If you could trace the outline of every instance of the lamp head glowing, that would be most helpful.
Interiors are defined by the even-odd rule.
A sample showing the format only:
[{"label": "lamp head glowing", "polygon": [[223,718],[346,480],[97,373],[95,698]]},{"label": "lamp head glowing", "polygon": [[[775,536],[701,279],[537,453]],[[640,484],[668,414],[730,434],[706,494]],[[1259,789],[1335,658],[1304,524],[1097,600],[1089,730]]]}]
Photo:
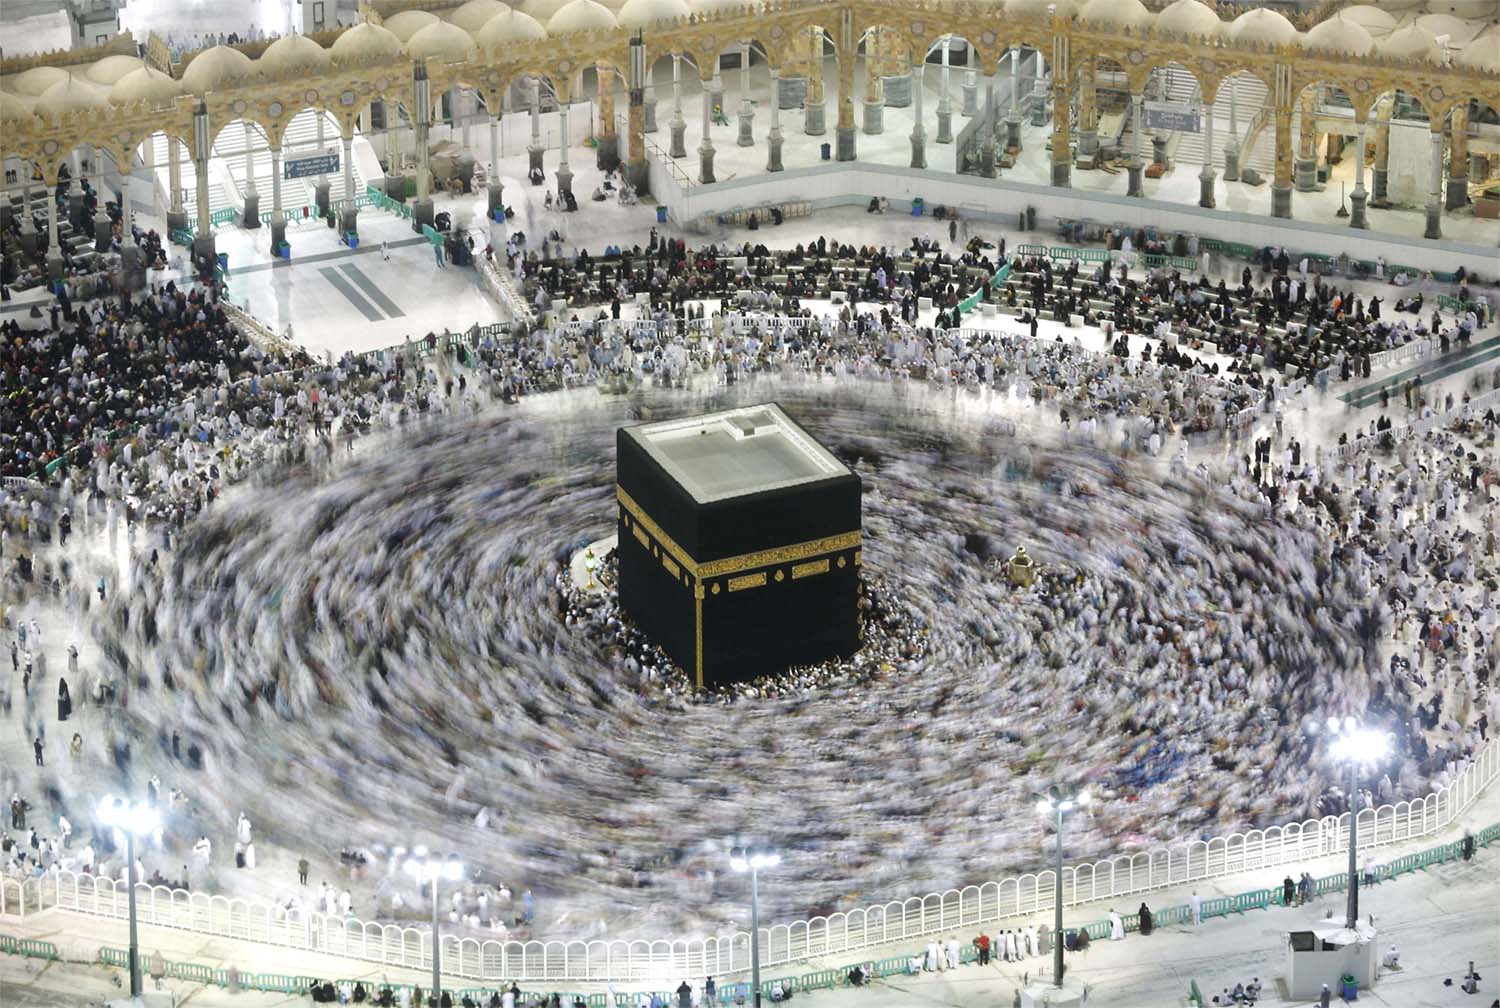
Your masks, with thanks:
[{"label": "lamp head glowing", "polygon": [[110,796],[101,800],[97,808],[97,814],[100,820],[106,824],[139,836],[151,833],[160,827],[160,818],[156,810],[143,803],[137,802],[128,802],[121,798]]},{"label": "lamp head glowing", "polygon": [[1037,805],[1037,810],[1039,814],[1048,815],[1054,811],[1054,806],[1052,802],[1049,798],[1043,798],[1038,800]]},{"label": "lamp head glowing", "polygon": [[1339,761],[1363,764],[1377,763],[1388,754],[1390,746],[1390,737],[1387,732],[1371,729],[1355,728],[1344,732],[1337,737],[1330,746],[1330,754]]}]

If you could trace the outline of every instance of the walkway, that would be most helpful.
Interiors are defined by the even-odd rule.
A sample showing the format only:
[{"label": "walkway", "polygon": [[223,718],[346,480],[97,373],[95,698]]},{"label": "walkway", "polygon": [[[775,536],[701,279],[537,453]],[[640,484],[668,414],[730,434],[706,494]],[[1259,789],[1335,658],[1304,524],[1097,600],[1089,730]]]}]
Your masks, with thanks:
[{"label": "walkway", "polygon": [[1483,364],[1500,357],[1500,335],[1470,345],[1466,348],[1454,350],[1445,355],[1424,360],[1363,386],[1340,394],[1339,398],[1354,408],[1363,408],[1378,401],[1382,390],[1389,389],[1393,399],[1399,394],[1406,381],[1420,375],[1425,386],[1435,381]]}]

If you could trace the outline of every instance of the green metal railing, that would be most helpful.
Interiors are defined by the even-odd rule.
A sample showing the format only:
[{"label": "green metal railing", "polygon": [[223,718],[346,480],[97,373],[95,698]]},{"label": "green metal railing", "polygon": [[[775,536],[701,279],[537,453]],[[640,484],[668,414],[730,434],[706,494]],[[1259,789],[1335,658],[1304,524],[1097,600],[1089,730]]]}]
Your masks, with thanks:
[{"label": "green metal railing", "polygon": [[171,230],[169,233],[169,241],[173,243],[186,247],[191,246],[193,239],[193,230],[191,225],[184,228]]},{"label": "green metal railing", "polygon": [[210,213],[210,225],[217,226],[235,221],[240,216],[240,212],[231,207],[227,207]]}]

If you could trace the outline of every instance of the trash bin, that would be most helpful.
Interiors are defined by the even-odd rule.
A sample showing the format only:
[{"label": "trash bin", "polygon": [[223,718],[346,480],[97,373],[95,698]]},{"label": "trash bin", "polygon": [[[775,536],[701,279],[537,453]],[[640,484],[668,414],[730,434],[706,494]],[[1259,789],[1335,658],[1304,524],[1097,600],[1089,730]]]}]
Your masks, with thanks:
[{"label": "trash bin", "polygon": [[348,232],[345,237],[346,242],[349,248],[354,249],[358,248],[359,242],[357,234],[353,232]]},{"label": "trash bin", "polygon": [[912,199],[911,208],[911,212],[912,216],[922,216],[924,212],[924,200],[920,196]]},{"label": "trash bin", "polygon": [[282,242],[278,249],[278,255],[285,260],[290,260],[290,252],[291,248],[288,242]]},{"label": "trash bin", "polygon": [[1028,205],[1025,212],[1026,222],[1026,230],[1035,230],[1036,226],[1036,209],[1033,205]]},{"label": "trash bin", "polygon": [[1349,974],[1345,974],[1340,978],[1341,994],[1342,998],[1346,1001],[1358,1000],[1358,984],[1356,978]]},{"label": "trash bin", "polygon": [[503,207],[504,206],[495,208],[492,215],[494,221],[503,223],[505,219],[505,211]]},{"label": "trash bin", "polygon": [[825,142],[820,145],[821,159],[826,161],[831,159],[831,145]]},{"label": "trash bin", "polygon": [[217,253],[217,261],[218,265],[221,270],[227,271],[229,258],[227,253]]},{"label": "trash bin", "polygon": [[656,208],[656,219],[658,223],[664,224],[667,222],[668,208],[664,205],[658,205]]}]

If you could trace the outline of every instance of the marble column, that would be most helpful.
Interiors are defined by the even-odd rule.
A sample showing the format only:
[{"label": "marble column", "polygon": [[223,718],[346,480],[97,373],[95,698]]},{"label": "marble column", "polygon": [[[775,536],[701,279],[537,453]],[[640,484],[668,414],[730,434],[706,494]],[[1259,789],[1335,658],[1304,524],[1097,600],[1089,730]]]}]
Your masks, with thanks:
[{"label": "marble column", "polygon": [[1452,210],[1464,207],[1468,202],[1468,107],[1466,103],[1454,108],[1451,114],[1450,132],[1449,174],[1446,190],[1446,209]]},{"label": "marble column", "polygon": [[1137,92],[1132,95],[1132,148],[1130,161],[1127,166],[1128,178],[1127,197],[1143,197],[1142,135],[1145,131],[1144,112],[1144,92]]},{"label": "marble column", "polygon": [[1369,205],[1378,208],[1389,207],[1389,202],[1387,193],[1388,183],[1389,134],[1389,110],[1384,117],[1377,116],[1375,138],[1375,153],[1371,173],[1372,184]]},{"label": "marble column", "polygon": [[913,90],[914,127],[910,135],[911,147],[911,156],[910,167],[924,170],[927,166],[925,154],[924,92],[925,62],[918,58],[911,67]]},{"label": "marble column", "polygon": [[544,148],[541,141],[540,116],[540,78],[534,75],[531,81],[530,98],[531,143],[528,148],[528,173],[542,171],[544,167]]},{"label": "marble column", "polygon": [[823,75],[824,67],[824,36],[822,27],[817,27],[808,34],[810,70],[804,102],[804,134],[812,136],[820,136],[826,134],[826,106]]},{"label": "marble column", "polygon": [[272,197],[271,224],[271,237],[270,246],[274,256],[285,241],[286,229],[286,222],[283,218],[282,193],[282,150],[279,146],[270,148],[272,175],[271,179]]},{"label": "marble column", "polygon": [[1097,95],[1095,81],[1094,60],[1088,59],[1083,64],[1080,70],[1079,125],[1077,152],[1080,157],[1091,158],[1098,153],[1099,146],[1097,128]]},{"label": "marble column", "polygon": [[1009,51],[1010,63],[1010,95],[1009,112],[1006,122],[1006,132],[1005,147],[1009,150],[1019,150],[1021,145],[1020,138],[1020,117],[1018,101],[1019,77],[1019,64],[1021,49],[1018,45]]},{"label": "marble column", "polygon": [[[21,245],[29,257],[37,254],[38,240],[33,214],[34,210],[32,195],[33,184],[31,178],[33,167],[31,161],[23,160],[18,175],[22,180],[22,218],[20,226]],[[44,185],[44,195],[46,190]]]},{"label": "marble column", "polygon": [[[330,212],[331,201],[330,196],[330,186],[327,173],[320,173],[317,177],[314,189],[318,217],[326,217]],[[315,111],[316,121],[316,141],[317,153],[321,155],[326,152],[326,111],[318,107]],[[420,143],[425,143],[426,132],[422,131]],[[423,155],[418,152],[419,160]]]},{"label": "marble column", "polygon": [[133,233],[133,216],[129,194],[133,170],[133,152],[120,167],[122,226],[121,249],[121,281],[127,290],[138,290],[146,285],[146,275],[141,252]]},{"label": "marble column", "polygon": [[839,76],[839,113],[836,131],[836,159],[840,161],[856,160],[856,131],[854,117],[854,75],[855,53],[851,42],[840,46],[838,58]]},{"label": "marble column", "polygon": [[972,117],[978,113],[978,103],[977,99],[978,87],[978,76],[975,70],[966,69],[964,79],[961,86],[961,114],[965,117]]},{"label": "marble column", "polygon": [[471,135],[471,109],[473,104],[472,93],[467,89],[459,87],[452,90],[450,102],[454,117],[459,119],[461,124],[461,150],[465,155],[472,151]]},{"label": "marble column", "polygon": [[865,66],[865,80],[862,128],[867,135],[876,135],[883,132],[883,111],[884,107],[881,46],[878,31],[872,31],[866,41]]},{"label": "marble column", "polygon": [[59,228],[59,207],[54,191],[55,187],[50,185],[47,188],[47,205],[48,209],[46,270],[49,280],[56,280],[62,278],[64,271],[64,262],[60,247]]},{"label": "marble column", "polygon": [[700,161],[700,181],[705,184],[716,182],[714,172],[714,159],[715,149],[711,139],[712,113],[714,102],[709,80],[704,78],[702,94],[702,138],[698,150]]},{"label": "marble column", "polygon": [[200,101],[193,118],[194,136],[194,159],[196,190],[196,211],[197,223],[192,243],[193,256],[200,260],[213,259],[216,255],[216,242],[211,222],[208,167],[212,144],[209,119],[206,104]]},{"label": "marble column", "polygon": [[431,84],[423,62],[417,62],[414,68],[414,87],[413,106],[416,113],[414,129],[417,159],[416,195],[412,205],[412,228],[415,233],[422,235],[424,226],[431,226],[435,217],[435,209],[431,193],[430,149],[429,136],[432,106]]},{"label": "marble column", "polygon": [[1443,204],[1443,124],[1440,119],[1431,124],[1430,140],[1431,144],[1431,177],[1426,208],[1426,226],[1423,238],[1432,239],[1442,238],[1441,219]]},{"label": "marble column", "polygon": [[1276,156],[1274,177],[1271,195],[1271,212],[1273,217],[1288,219],[1292,218],[1292,203],[1293,181],[1292,173],[1293,151],[1291,128],[1294,109],[1287,107],[1274,108]]},{"label": "marble column", "polygon": [[779,109],[780,103],[777,99],[780,69],[772,66],[769,70],[770,91],[772,98],[770,102],[770,128],[767,139],[768,149],[767,172],[779,172],[783,170],[782,156],[783,136],[779,122]]},{"label": "marble column", "polygon": [[1224,146],[1224,159],[1225,163],[1224,178],[1226,182],[1239,181],[1240,177],[1239,155],[1241,142],[1237,106],[1237,86],[1233,76],[1225,80],[1224,85],[1228,90],[1229,94],[1230,115],[1229,134]]},{"label": "marble column", "polygon": [[934,140],[940,144],[953,143],[952,122],[952,105],[950,93],[950,62],[951,36],[945,36],[941,43],[942,74],[940,95],[937,107],[937,134]]},{"label": "marble column", "polygon": [[96,203],[93,221],[96,251],[106,251],[112,243],[112,222],[107,210],[104,166],[105,154],[103,149],[96,146],[93,150],[94,181],[93,186],[96,196]]},{"label": "marble column", "polygon": [[499,101],[497,98],[497,106],[489,121],[490,160],[487,173],[487,216],[494,220],[496,210],[503,210],[503,186],[498,172],[499,156],[499,138],[500,128]]},{"label": "marble column", "polygon": [[187,227],[188,221],[184,206],[181,165],[183,155],[182,142],[174,137],[168,136],[166,140],[168,159],[169,196],[170,204],[167,216],[167,225],[169,232],[182,230]]},{"label": "marble column", "polygon": [[84,174],[80,152],[81,148],[75,145],[71,153],[70,179],[67,191],[67,219],[74,228],[82,231],[86,225],[87,212],[83,188]]},{"label": "marble column", "polygon": [[1213,209],[1216,205],[1215,191],[1214,146],[1214,107],[1212,101],[1200,100],[1202,127],[1204,131],[1204,146],[1202,166],[1199,176],[1200,184],[1199,206]]},{"label": "marble column", "polygon": [[1298,146],[1298,153],[1294,169],[1295,187],[1297,191],[1308,192],[1317,190],[1316,163],[1316,130],[1311,108],[1305,104],[1300,110]]},{"label": "marble column", "polygon": [[1069,85],[1064,75],[1056,74],[1054,78],[1052,99],[1053,113],[1053,125],[1051,137],[1051,184],[1055,187],[1071,188],[1071,173],[1073,162],[1071,147],[1071,94]]},{"label": "marble column", "polygon": [[353,145],[352,129],[345,126],[345,133],[342,137],[342,176],[344,197],[343,204],[339,217],[339,227],[341,235],[357,231],[357,221],[358,213],[356,201],[358,195],[354,189],[352,143]]},{"label": "marble column", "polygon": [[569,104],[559,94],[559,162],[556,174],[559,197],[572,196],[571,184],[573,179],[568,157],[570,143],[569,132]]},{"label": "marble column", "polygon": [[681,74],[682,54],[675,51],[672,56],[673,68],[672,96],[673,100],[673,110],[669,125],[670,142],[669,156],[673,158],[686,157],[685,142],[685,121],[682,105]]},{"label": "marble column", "polygon": [[993,77],[987,81],[986,107],[992,113],[988,121],[981,125],[982,140],[980,146],[980,176],[987,178],[997,177],[996,160],[998,138],[996,133],[1000,127],[998,117],[994,112],[994,95],[995,81]]},{"label": "marble column", "polygon": [[613,170],[620,165],[619,144],[615,112],[614,90],[617,73],[599,64],[596,68],[598,95],[599,128],[596,140],[596,166],[602,171]]},{"label": "marble column", "polygon": [[1351,195],[1351,207],[1350,228],[1368,229],[1366,206],[1367,196],[1364,180],[1365,176],[1366,133],[1367,121],[1366,115],[1359,115],[1357,121],[1357,135],[1354,162],[1354,185]]},{"label": "marble column", "polygon": [[247,229],[256,229],[260,227],[258,188],[255,181],[253,153],[254,129],[251,123],[247,120],[243,122],[245,142],[244,167],[246,182],[242,220],[242,226]]},{"label": "marble column", "polygon": [[[738,128],[737,145],[743,147],[754,146],[753,129],[753,106],[750,96],[750,72],[751,48],[749,42],[742,42],[741,47],[741,56],[740,75],[741,97],[738,118]],[[772,106],[776,104],[773,93]]]}]

